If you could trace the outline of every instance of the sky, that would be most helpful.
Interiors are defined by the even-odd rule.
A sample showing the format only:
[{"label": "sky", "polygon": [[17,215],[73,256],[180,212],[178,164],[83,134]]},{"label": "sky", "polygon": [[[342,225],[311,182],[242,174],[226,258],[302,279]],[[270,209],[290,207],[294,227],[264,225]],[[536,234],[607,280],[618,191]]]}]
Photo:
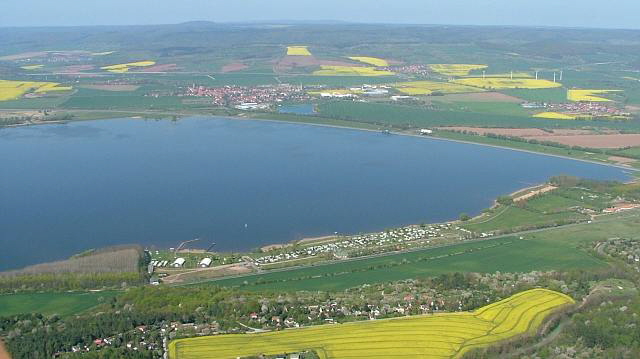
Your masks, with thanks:
[{"label": "sky", "polygon": [[640,29],[640,0],[403,0],[240,0],[0,0],[0,27],[17,26],[131,25],[164,24],[202,20],[218,22],[268,21],[275,20],[336,20],[369,23],[400,23],[423,24],[553,26],[572,27],[619,28]]}]

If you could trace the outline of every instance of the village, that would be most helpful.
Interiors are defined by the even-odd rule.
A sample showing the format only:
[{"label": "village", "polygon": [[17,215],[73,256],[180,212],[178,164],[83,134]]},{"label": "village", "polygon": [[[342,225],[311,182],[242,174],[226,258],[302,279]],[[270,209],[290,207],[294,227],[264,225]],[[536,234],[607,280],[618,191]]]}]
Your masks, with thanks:
[{"label": "village", "polygon": [[185,88],[180,95],[184,97],[206,97],[211,99],[210,103],[216,106],[234,106],[243,109],[266,109],[264,105],[270,105],[287,101],[304,101],[310,98],[301,85],[296,86],[288,84],[280,84],[278,85],[270,85],[250,87],[242,86],[234,86],[210,87],[193,85]]}]

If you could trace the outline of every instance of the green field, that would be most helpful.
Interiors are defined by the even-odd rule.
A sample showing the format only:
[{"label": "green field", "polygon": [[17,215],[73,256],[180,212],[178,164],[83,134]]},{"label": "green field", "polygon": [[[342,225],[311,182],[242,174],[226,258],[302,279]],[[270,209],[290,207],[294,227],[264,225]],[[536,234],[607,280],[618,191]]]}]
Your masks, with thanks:
[{"label": "green field", "polygon": [[348,120],[373,123],[403,128],[408,127],[459,126],[478,126],[480,123],[482,127],[506,127],[523,128],[527,127],[542,128],[572,128],[576,127],[605,125],[612,128],[627,129],[640,129],[640,123],[629,121],[607,121],[607,122],[575,120],[571,121],[540,119],[521,116],[513,116],[480,112],[450,111],[441,111],[424,108],[382,103],[370,103],[347,101],[330,101],[318,105],[320,115]]},{"label": "green field", "polygon": [[[586,220],[588,216],[573,212],[564,212],[553,214],[545,214],[525,208],[521,208],[516,206],[509,206],[507,207],[498,209],[495,214],[488,217],[489,218],[482,217],[476,220],[464,224],[463,227],[475,232],[489,232],[497,230],[513,230],[521,228],[525,229],[540,226],[549,226],[558,223],[563,223],[581,220]],[[555,205],[551,202],[550,206]],[[547,199],[541,199],[543,202]]]},{"label": "green field", "polygon": [[217,281],[212,284],[230,286],[239,286],[244,289],[255,290],[340,290],[372,282],[384,282],[411,278],[432,276],[452,272],[525,272],[536,270],[591,268],[605,265],[599,260],[594,258],[565,241],[521,240],[516,237],[507,237],[432,249],[361,260],[337,263],[288,271]]},{"label": "green field", "polygon": [[549,89],[514,89],[502,90],[499,92],[512,96],[517,97],[530,102],[553,102],[562,103],[567,102],[567,92],[566,88],[553,88]]},{"label": "green field", "polygon": [[102,292],[94,292],[38,293],[10,294],[0,295],[0,316],[7,316],[24,313],[40,313],[46,315],[51,315],[56,314],[62,316],[66,316],[82,312],[108,300],[116,295],[118,292],[108,291]]}]

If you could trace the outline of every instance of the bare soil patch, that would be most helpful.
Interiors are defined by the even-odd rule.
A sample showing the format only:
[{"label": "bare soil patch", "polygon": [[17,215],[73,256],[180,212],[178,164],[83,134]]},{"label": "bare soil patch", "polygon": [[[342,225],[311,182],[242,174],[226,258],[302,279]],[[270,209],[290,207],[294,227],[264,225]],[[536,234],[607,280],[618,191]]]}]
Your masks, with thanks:
[{"label": "bare soil patch", "polygon": [[537,195],[545,193],[556,189],[557,187],[551,185],[547,185],[537,190],[534,190],[513,199],[514,202],[517,202],[521,201],[526,200]]},{"label": "bare soil patch", "polygon": [[613,156],[609,156],[608,159],[617,163],[625,165],[631,164],[637,162],[637,160],[635,159],[625,157]]},{"label": "bare soil patch", "polygon": [[76,73],[78,72],[87,71],[95,69],[95,66],[86,64],[87,65],[73,65],[64,67],[60,72],[61,73]]},{"label": "bare soil patch", "polygon": [[480,92],[478,93],[456,94],[449,94],[442,96],[437,97],[438,100],[449,102],[500,102],[515,103],[519,103],[524,102],[519,98],[496,92]]},{"label": "bare soil patch", "polygon": [[605,134],[603,135],[583,135],[561,136],[542,136],[535,138],[544,141],[551,141],[571,146],[575,146],[595,148],[609,148],[613,149],[618,148],[640,146],[640,134]]},{"label": "bare soil patch", "polygon": [[594,134],[594,132],[589,130],[574,130],[570,129],[554,130],[551,132],[536,128],[485,128],[463,127],[442,127],[438,129],[462,131],[471,132],[480,135],[494,134],[501,135],[527,138],[532,137],[539,137],[559,135],[564,135],[568,136],[575,135],[585,135]]},{"label": "bare soil patch", "polygon": [[0,340],[0,359],[11,359],[11,357],[7,350],[6,349],[2,340]]},{"label": "bare soil patch", "polygon": [[174,63],[172,64],[167,64],[155,65],[147,67],[140,68],[140,70],[134,72],[166,72],[178,70],[180,68]]},{"label": "bare soil patch", "polygon": [[242,63],[239,63],[235,62],[237,63],[232,63],[225,65],[221,68],[221,72],[225,73],[232,72],[240,71],[248,68],[248,66]]},{"label": "bare soil patch", "polygon": [[128,92],[137,90],[140,86],[136,85],[116,84],[103,84],[99,85],[84,85],[79,87],[90,89],[119,92]]}]

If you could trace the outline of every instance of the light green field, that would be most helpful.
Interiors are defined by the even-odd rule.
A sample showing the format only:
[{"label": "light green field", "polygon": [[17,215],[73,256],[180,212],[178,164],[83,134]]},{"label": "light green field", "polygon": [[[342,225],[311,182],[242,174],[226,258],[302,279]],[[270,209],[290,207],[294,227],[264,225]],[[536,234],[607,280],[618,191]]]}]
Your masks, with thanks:
[{"label": "light green field", "polygon": [[516,336],[534,332],[552,312],[574,303],[573,299],[563,294],[544,289],[533,289],[515,295],[472,312],[450,313],[331,325],[256,334],[224,335],[175,340],[169,344],[169,358],[174,359],[194,359],[198,358],[227,359],[265,354],[273,355],[314,349],[322,359],[393,358],[424,358],[428,359],[459,358],[472,349],[485,347]]},{"label": "light green field", "polygon": [[24,313],[40,313],[46,315],[51,315],[56,314],[62,316],[66,316],[82,312],[108,300],[116,295],[116,292],[108,291],[103,292],[61,293],[40,293],[10,294],[0,295],[0,316],[7,316]]}]

